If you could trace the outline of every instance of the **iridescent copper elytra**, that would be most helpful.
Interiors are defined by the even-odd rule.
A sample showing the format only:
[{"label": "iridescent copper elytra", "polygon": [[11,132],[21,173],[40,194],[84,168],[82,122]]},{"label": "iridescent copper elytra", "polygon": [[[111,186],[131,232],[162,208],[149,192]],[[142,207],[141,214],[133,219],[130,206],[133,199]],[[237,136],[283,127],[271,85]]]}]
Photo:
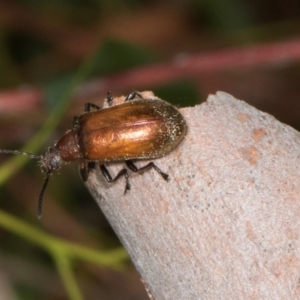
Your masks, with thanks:
[{"label": "iridescent copper elytra", "polygon": [[152,161],[140,168],[136,167],[132,160],[142,159],[153,159],[165,156],[170,152],[181,142],[187,131],[187,126],[183,117],[175,107],[168,103],[157,98],[143,98],[142,93],[132,92],[125,99],[123,103],[112,106],[113,98],[109,92],[107,99],[109,108],[103,108],[91,103],[85,104],[85,112],[78,117],[74,117],[73,126],[53,147],[49,147],[41,156],[15,150],[0,150],[0,153],[6,153],[24,155],[40,160],[41,169],[46,175],[45,181],[41,190],[38,203],[38,218],[42,216],[42,209],[43,195],[48,183],[51,174],[56,171],[66,162],[79,161],[81,178],[86,181],[90,172],[98,163],[105,179],[111,183],[124,176],[126,181],[125,192],[130,190],[130,185],[128,171],[124,167],[113,179],[106,167],[105,162],[125,161],[127,167],[134,172],[144,171],[153,168],[167,181],[169,176],[161,171]]}]

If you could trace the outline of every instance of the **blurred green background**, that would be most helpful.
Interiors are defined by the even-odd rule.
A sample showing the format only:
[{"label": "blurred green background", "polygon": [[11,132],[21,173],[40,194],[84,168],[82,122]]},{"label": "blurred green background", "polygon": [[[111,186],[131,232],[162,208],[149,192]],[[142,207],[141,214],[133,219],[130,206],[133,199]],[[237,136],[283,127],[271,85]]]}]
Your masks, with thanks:
[{"label": "blurred green background", "polygon": [[[295,0],[283,1],[236,0],[144,1],[61,0],[57,1],[34,0],[0,1],[0,149],[21,149],[38,131],[58,105],[68,107],[55,116],[46,144],[37,146],[39,153],[59,139],[66,130],[71,128],[73,116],[81,113],[85,102],[101,103],[109,89],[115,95],[125,95],[134,89],[141,90],[151,90],[158,96],[176,105],[187,106],[205,101],[209,93],[214,93],[220,89],[273,115],[280,120],[299,129],[300,101],[300,70],[298,62],[283,63],[244,67],[206,73],[200,71],[189,78],[184,77],[159,83],[141,78],[138,87],[124,78],[119,79],[120,85],[113,84],[113,78],[122,72],[164,63],[188,55],[212,52],[218,50],[259,45],[298,39],[300,30],[300,2]],[[37,221],[36,214],[37,199],[44,178],[34,160],[15,172],[0,188],[0,210],[14,217],[19,227],[25,226],[23,222],[54,236],[99,251],[105,250],[115,262],[113,268],[101,263],[88,262],[84,259],[75,259],[71,264],[76,286],[72,291],[72,278],[63,282],[63,273],[49,252],[30,240],[24,233],[17,236],[11,219],[4,228],[0,213],[0,299],[147,299],[146,293],[138,275],[128,259],[122,253],[118,258],[113,250],[121,248],[120,243],[79,177],[76,165],[71,163],[52,177],[46,193],[43,218]],[[101,79],[111,78],[99,93],[89,93],[88,84],[79,97],[69,97],[85,82],[97,82],[101,86]],[[0,154],[0,162],[4,164],[10,157]],[[26,97],[28,91],[37,93],[37,97]]]}]

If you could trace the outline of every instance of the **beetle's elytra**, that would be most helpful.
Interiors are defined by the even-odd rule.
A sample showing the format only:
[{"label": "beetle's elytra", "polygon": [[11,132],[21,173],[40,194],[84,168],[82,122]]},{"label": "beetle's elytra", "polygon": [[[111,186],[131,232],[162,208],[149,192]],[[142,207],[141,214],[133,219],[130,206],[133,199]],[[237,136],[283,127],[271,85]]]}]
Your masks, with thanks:
[{"label": "beetle's elytra", "polygon": [[40,160],[41,168],[47,175],[39,197],[38,217],[41,217],[43,195],[51,174],[59,169],[64,162],[79,161],[81,176],[85,182],[88,178],[89,171],[98,163],[105,179],[109,182],[115,181],[123,175],[126,180],[125,192],[130,189],[128,171],[124,168],[113,179],[105,166],[105,162],[125,161],[126,165],[131,171],[136,172],[153,168],[167,181],[168,175],[163,172],[152,162],[138,169],[131,160],[144,159],[152,159],[164,156],[170,152],[181,142],[187,131],[187,126],[183,117],[175,107],[168,103],[157,98],[143,98],[143,93],[132,92],[125,99],[123,103],[112,106],[113,98],[109,92],[107,99],[109,108],[101,108],[95,104],[87,103],[83,114],[74,118],[73,129],[69,130],[53,147],[49,147],[42,156],[13,150],[0,150],[0,153],[6,153],[26,155]]}]

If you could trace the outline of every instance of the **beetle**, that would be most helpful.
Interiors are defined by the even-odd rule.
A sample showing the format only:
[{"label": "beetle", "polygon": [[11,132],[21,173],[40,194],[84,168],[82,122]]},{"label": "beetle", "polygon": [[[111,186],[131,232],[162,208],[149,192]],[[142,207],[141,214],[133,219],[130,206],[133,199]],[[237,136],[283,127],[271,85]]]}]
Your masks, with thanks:
[{"label": "beetle", "polygon": [[41,171],[47,174],[38,199],[38,219],[42,214],[42,208],[43,196],[51,174],[59,169],[63,164],[68,162],[79,161],[80,173],[83,181],[87,181],[90,172],[98,163],[102,174],[108,182],[114,182],[124,175],[126,181],[124,194],[130,189],[129,173],[125,167],[113,178],[105,165],[106,162],[112,162],[125,161],[126,166],[133,172],[145,171],[152,168],[160,174],[164,180],[168,180],[169,176],[158,168],[154,163],[150,162],[144,166],[139,168],[134,164],[133,160],[140,160],[153,159],[165,156],[175,148],[183,139],[187,131],[187,125],[185,120],[178,110],[172,105],[158,98],[144,98],[142,93],[133,91],[126,97],[124,103],[113,105],[113,96],[108,91],[107,102],[109,107],[103,108],[92,103],[86,103],[83,115],[74,117],[72,129],[66,132],[58,142],[52,147],[47,148],[44,154],[40,155],[14,150],[0,150],[0,153],[6,153],[24,155],[40,160]]}]

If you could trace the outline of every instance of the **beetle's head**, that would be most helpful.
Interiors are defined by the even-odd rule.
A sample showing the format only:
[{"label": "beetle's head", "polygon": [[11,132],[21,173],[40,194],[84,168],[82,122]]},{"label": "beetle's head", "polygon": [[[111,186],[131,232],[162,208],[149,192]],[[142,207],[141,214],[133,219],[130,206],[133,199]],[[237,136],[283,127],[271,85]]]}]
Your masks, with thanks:
[{"label": "beetle's head", "polygon": [[50,175],[54,172],[58,170],[62,166],[63,162],[62,158],[61,160],[60,152],[58,148],[54,146],[55,147],[50,147],[45,151],[43,155],[40,156],[40,165],[42,172],[43,172]]},{"label": "beetle's head", "polygon": [[61,158],[59,149],[54,146],[55,147],[50,147],[45,151],[43,155],[38,155],[31,153],[23,152],[16,150],[0,150],[0,153],[14,154],[19,155],[24,155],[29,157],[33,159],[38,159],[41,169],[46,175],[46,177],[40,193],[39,195],[38,206],[38,218],[41,218],[42,214],[42,210],[43,196],[49,180],[51,174],[56,171],[62,166],[63,162]]}]

